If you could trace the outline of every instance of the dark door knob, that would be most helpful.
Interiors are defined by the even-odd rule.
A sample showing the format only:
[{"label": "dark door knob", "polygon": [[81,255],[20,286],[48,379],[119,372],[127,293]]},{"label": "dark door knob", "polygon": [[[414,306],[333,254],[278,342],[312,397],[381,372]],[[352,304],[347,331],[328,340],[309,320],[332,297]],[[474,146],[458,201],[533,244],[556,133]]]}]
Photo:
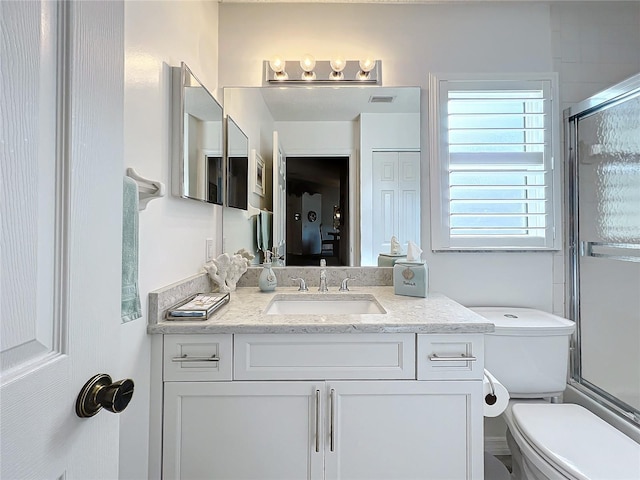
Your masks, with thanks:
[{"label": "dark door knob", "polygon": [[124,379],[113,383],[110,376],[106,374],[98,374],[91,378],[83,387],[76,401],[76,413],[79,417],[84,418],[93,416],[99,412],[103,408],[113,413],[120,413],[127,407],[133,395],[134,389],[134,382],[130,379]]}]

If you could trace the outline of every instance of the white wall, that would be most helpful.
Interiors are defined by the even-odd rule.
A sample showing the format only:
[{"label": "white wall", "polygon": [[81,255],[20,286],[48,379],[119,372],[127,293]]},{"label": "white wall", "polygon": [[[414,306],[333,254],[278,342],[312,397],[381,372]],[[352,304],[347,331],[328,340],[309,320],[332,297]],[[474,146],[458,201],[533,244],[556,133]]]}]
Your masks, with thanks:
[{"label": "white wall", "polygon": [[[218,2],[193,0],[188,2],[144,1],[125,1],[125,127],[124,131],[125,167],[134,167],[142,176],[162,181],[170,193],[170,147],[171,131],[170,106],[171,78],[168,66],[179,66],[181,61],[186,62],[195,74],[214,95],[217,84]],[[121,361],[123,374],[135,380],[135,394],[129,408],[121,414],[120,463],[120,479],[153,479],[148,470],[150,392],[150,337],[146,333],[148,292],[197,273],[205,262],[205,237],[219,238],[221,208],[190,200],[172,197],[169,192],[167,197],[151,201],[140,215],[140,236],[139,283],[143,317],[122,326]]]}]

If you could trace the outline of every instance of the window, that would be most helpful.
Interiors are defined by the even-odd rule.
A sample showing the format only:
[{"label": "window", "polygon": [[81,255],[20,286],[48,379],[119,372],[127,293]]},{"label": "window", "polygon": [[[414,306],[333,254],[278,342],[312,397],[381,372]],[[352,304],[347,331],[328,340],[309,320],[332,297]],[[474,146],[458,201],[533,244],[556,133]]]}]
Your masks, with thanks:
[{"label": "window", "polygon": [[554,103],[555,75],[544,75],[494,80],[483,77],[430,75],[431,174],[432,250],[557,250],[560,244],[556,229],[559,224],[557,201],[558,179],[553,167],[557,141],[558,110]]}]

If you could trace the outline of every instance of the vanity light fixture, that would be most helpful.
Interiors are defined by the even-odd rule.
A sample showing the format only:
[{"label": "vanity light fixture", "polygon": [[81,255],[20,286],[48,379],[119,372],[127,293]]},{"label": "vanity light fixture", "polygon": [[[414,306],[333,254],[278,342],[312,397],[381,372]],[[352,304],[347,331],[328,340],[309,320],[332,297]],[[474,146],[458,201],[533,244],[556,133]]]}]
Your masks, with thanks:
[{"label": "vanity light fixture", "polygon": [[381,61],[370,57],[360,60],[347,60],[341,56],[336,56],[329,61],[316,61],[312,55],[306,53],[300,61],[285,61],[281,56],[274,56],[270,61],[264,61],[264,86],[271,85],[271,86],[287,84],[322,84],[381,85]]}]

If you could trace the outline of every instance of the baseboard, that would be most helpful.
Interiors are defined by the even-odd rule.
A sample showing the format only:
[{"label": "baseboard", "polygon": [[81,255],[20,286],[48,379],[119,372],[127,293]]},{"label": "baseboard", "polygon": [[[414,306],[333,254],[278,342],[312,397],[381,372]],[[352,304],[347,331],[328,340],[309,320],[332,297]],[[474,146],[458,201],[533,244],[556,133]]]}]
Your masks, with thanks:
[{"label": "baseboard", "polygon": [[494,455],[512,455],[508,447],[507,442],[505,437],[485,437],[484,444],[485,452]]}]

